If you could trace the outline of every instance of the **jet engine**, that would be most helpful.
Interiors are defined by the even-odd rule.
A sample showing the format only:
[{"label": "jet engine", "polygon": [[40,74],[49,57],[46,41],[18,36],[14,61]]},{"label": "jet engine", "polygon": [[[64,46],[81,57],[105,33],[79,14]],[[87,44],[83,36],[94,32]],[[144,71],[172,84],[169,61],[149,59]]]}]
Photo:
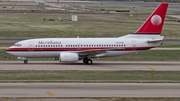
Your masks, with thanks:
[{"label": "jet engine", "polygon": [[61,53],[60,53],[59,57],[59,61],[62,62],[77,62],[79,59],[79,55],[76,53],[63,52]]}]

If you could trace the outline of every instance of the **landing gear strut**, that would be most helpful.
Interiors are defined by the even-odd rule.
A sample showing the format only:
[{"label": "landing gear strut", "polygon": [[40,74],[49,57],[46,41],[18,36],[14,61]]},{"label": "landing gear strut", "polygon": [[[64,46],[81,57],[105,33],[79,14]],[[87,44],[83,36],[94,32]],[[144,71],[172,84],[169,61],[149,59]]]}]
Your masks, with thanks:
[{"label": "landing gear strut", "polygon": [[86,57],[86,58],[83,59],[83,63],[90,65],[93,63],[92,60]]},{"label": "landing gear strut", "polygon": [[24,60],[24,64],[27,64],[28,62],[27,58],[25,57],[17,57],[17,59]]},{"label": "landing gear strut", "polygon": [[24,64],[27,64],[28,62],[28,60],[24,60]]}]

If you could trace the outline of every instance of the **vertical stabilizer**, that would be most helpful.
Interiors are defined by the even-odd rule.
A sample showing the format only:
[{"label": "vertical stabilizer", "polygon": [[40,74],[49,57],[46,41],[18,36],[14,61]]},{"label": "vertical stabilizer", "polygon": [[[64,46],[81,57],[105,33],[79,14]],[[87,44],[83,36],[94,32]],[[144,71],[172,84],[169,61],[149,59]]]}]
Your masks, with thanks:
[{"label": "vertical stabilizer", "polygon": [[160,35],[162,31],[162,29],[164,22],[166,14],[167,9],[168,7],[168,3],[165,2],[160,4],[159,5],[147,19],[142,25],[134,34],[155,34],[159,35],[158,34]]}]

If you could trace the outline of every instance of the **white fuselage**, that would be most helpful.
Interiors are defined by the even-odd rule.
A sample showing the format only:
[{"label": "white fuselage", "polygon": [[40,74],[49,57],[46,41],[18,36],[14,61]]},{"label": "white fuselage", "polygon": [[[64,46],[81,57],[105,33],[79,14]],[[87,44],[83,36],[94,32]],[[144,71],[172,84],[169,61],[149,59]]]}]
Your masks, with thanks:
[{"label": "white fuselage", "polygon": [[[162,36],[158,35],[156,35],[149,37],[149,35],[136,35],[130,34],[125,36],[117,38],[48,38],[30,39],[18,42],[13,46],[7,48],[6,52],[15,56],[27,58],[36,58],[34,57],[43,58],[58,58],[60,53],[63,52],[77,53],[83,56],[83,52],[85,52],[84,55],[86,55],[88,51],[89,52],[96,52],[95,54],[88,56],[92,58],[97,57],[104,57],[117,56],[134,53],[135,52],[149,49],[160,45],[162,42],[147,43],[148,40],[158,39],[162,39]],[[101,50],[107,50],[102,52]]]}]

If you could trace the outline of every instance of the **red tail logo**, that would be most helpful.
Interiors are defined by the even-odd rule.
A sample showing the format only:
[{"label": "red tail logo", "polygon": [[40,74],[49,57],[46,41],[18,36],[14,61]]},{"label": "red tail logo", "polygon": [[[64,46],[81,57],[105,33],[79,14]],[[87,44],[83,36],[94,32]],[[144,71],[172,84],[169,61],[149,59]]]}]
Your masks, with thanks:
[{"label": "red tail logo", "polygon": [[167,9],[168,7],[168,3],[161,3],[147,19],[142,25],[135,33],[136,34],[161,34],[162,29],[164,22],[166,14]]}]

